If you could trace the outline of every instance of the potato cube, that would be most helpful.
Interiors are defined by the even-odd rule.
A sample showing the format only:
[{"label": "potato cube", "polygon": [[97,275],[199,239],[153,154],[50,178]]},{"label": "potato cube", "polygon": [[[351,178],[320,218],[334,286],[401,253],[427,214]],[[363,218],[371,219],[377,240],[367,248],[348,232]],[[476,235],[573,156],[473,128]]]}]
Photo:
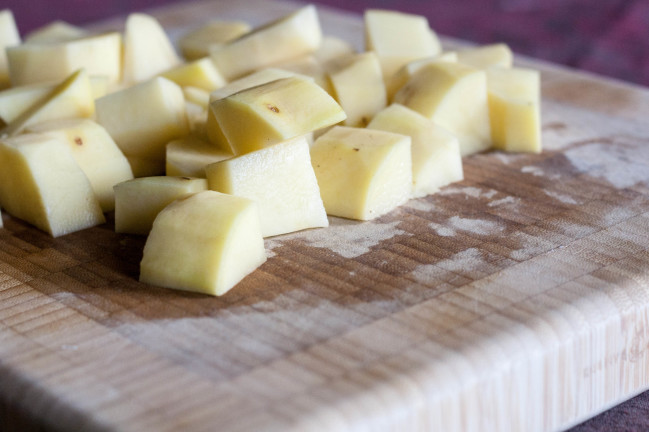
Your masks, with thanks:
[{"label": "potato cube", "polygon": [[103,212],[111,211],[115,208],[113,186],[118,183],[132,179],[133,175],[127,160],[105,129],[95,122],[89,119],[69,119],[65,120],[55,120],[37,124],[28,128],[28,132],[39,133],[48,133],[66,142],[71,150],[74,158],[88,178]]},{"label": "potato cube", "polygon": [[495,67],[487,70],[487,77],[489,108],[493,144],[495,148],[511,152],[528,152],[537,153],[541,152],[540,89],[540,75],[538,71],[529,69],[515,68],[508,69]]},{"label": "potato cube", "polygon": [[170,141],[187,135],[190,131],[182,89],[176,84],[166,78],[158,77],[153,79],[105,96],[95,101],[97,122],[106,128],[129,161],[135,178],[165,173],[165,146]]},{"label": "potato cube", "polygon": [[124,39],[123,70],[123,81],[128,84],[142,82],[175,67],[181,63],[170,40],[157,20],[150,15],[139,13],[132,13],[127,18],[125,26]]},{"label": "potato cube", "polygon": [[407,201],[411,196],[412,188],[411,137],[384,131],[336,126],[316,140],[311,148],[311,158],[325,208],[329,215],[361,220],[369,220],[381,216]]},{"label": "potato cube", "polygon": [[20,37],[13,14],[9,9],[0,10],[0,89],[11,86],[9,75],[8,62],[5,50],[9,47],[15,46],[21,43]]},{"label": "potato cube", "polygon": [[330,80],[334,96],[346,113],[347,117],[343,124],[349,126],[366,126],[374,115],[386,106],[387,100],[381,69],[377,56],[371,52],[350,56],[345,63],[329,73]]},{"label": "potato cube", "polygon": [[223,152],[210,143],[194,135],[188,135],[188,136],[169,142],[166,147],[166,175],[171,176],[182,176],[206,178],[205,169],[206,165],[216,162],[231,158],[232,154]]},{"label": "potato cube", "polygon": [[188,194],[199,192],[207,189],[207,180],[199,178],[159,176],[137,178],[114,185],[115,197],[115,232],[147,235],[148,234],[157,215],[161,210],[173,201]]},{"label": "potato cube", "polygon": [[189,61],[199,59],[210,55],[211,52],[227,42],[234,40],[247,33],[251,30],[251,26],[247,23],[242,21],[211,21],[198,28],[190,31],[182,35],[178,41],[178,45],[183,56]]},{"label": "potato cube", "polygon": [[9,69],[12,85],[23,85],[40,82],[60,81],[83,67],[89,75],[106,76],[111,83],[117,83],[121,79],[122,53],[122,39],[120,33],[112,32],[55,43],[28,43],[9,48],[7,52]]},{"label": "potato cube", "polygon": [[459,63],[435,62],[424,66],[416,72],[412,77],[395,95],[394,102],[411,108],[432,120],[458,137],[462,156],[486,150],[491,146],[491,136],[489,114],[487,99],[487,81],[485,71],[473,68]]},{"label": "potato cube", "polygon": [[436,192],[440,188],[449,184],[463,179],[463,169],[458,140],[450,133],[415,111],[398,104],[394,104],[377,114],[369,124],[367,129],[376,129],[410,136],[412,140],[411,150],[412,154],[413,198],[421,197]]},{"label": "potato cube", "polygon": [[229,80],[237,78],[262,68],[287,60],[314,52],[318,47],[322,38],[321,30],[316,8],[312,5],[308,5],[282,18],[257,28],[250,32],[212,51],[211,57],[220,72]]},{"label": "potato cube", "polygon": [[335,124],[345,119],[344,111],[329,94],[312,81],[295,77],[278,80],[245,90],[222,99],[210,103],[211,112],[228,144],[218,146],[237,155],[244,154],[325,127]]},{"label": "potato cube", "polygon": [[44,134],[24,134],[11,138],[0,139],[0,205],[13,216],[22,219],[55,237],[104,223],[105,219],[90,183],[86,176],[75,160],[67,142],[59,136]]},{"label": "potato cube", "polygon": [[458,62],[474,67],[482,69],[485,69],[496,66],[506,68],[512,67],[513,59],[513,54],[510,48],[505,43],[499,43],[461,50],[457,51]]},{"label": "potato cube", "polygon": [[206,171],[209,189],[248,198],[257,202],[261,219],[262,235],[266,237],[312,228],[328,226],[328,221],[310,159],[308,141],[303,137],[298,137],[287,141],[230,159],[208,165]]},{"label": "potato cube", "polygon": [[140,282],[180,290],[192,291],[217,296],[223,295],[267,260],[259,222],[259,216],[254,202],[245,198],[231,196],[212,191],[204,191],[177,200],[162,210],[156,219],[145,246],[141,263]]}]

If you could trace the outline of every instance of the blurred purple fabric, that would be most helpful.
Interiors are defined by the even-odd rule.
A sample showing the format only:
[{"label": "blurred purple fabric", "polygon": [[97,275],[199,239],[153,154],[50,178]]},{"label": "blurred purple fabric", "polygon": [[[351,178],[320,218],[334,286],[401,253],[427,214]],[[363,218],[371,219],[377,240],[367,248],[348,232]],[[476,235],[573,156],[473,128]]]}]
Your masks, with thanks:
[{"label": "blurred purple fabric", "polygon": [[[515,52],[636,83],[649,87],[649,0],[384,0],[319,0],[313,2],[359,13],[368,8],[394,9],[427,16],[432,28],[441,34],[479,43],[506,42]],[[136,10],[142,10],[179,0],[3,0],[0,9],[9,8],[14,11],[21,33],[26,33],[55,19],[60,19],[79,25]],[[571,432],[608,432],[649,431],[649,391],[572,429]]]}]

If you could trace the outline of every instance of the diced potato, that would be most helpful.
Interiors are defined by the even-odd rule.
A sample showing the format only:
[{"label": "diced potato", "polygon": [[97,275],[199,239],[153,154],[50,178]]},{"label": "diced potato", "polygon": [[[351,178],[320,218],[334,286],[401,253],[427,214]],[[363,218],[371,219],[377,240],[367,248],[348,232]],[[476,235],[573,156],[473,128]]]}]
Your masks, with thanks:
[{"label": "diced potato", "polygon": [[366,50],[376,52],[381,65],[383,75],[386,81],[404,65],[413,60],[421,58],[439,55],[441,51],[441,45],[437,36],[430,28],[426,17],[387,10],[371,9],[366,11],[364,15],[365,27],[365,38]]},{"label": "diced potato", "polygon": [[321,64],[326,67],[329,62],[334,62],[348,56],[356,53],[354,47],[347,41],[337,37],[324,35],[322,39],[321,43],[317,50],[313,54],[316,60]]},{"label": "diced potato", "polygon": [[29,85],[13,87],[0,91],[0,118],[6,123],[10,123],[25,111],[52,92],[58,83],[39,83]]},{"label": "diced potato", "polygon": [[349,126],[366,126],[374,115],[386,106],[387,102],[385,88],[379,62],[377,57],[373,52],[368,52],[349,57],[345,63],[329,73],[330,80],[334,96],[346,113],[347,117],[343,124]]},{"label": "diced potato", "polygon": [[40,82],[49,82],[61,80],[83,67],[89,75],[106,76],[111,83],[117,83],[121,77],[122,40],[120,33],[113,32],[56,43],[29,43],[16,46],[7,49],[8,64],[11,81],[14,86],[23,85]]},{"label": "diced potato", "polygon": [[250,31],[251,27],[248,23],[241,21],[211,21],[196,29],[190,31],[181,36],[178,42],[179,47],[183,56],[189,61],[199,59],[210,55],[211,52],[227,42],[237,39]]},{"label": "diced potato", "polygon": [[207,137],[206,130],[207,118],[208,112],[205,105],[200,105],[190,101],[186,101],[185,104],[186,112],[189,124],[190,131],[192,134],[199,135]]},{"label": "diced potato", "polygon": [[0,131],[0,135],[12,136],[20,133],[27,127],[40,122],[57,119],[80,117],[88,118],[93,116],[95,108],[91,85],[85,70],[81,69],[54,87],[42,98],[10,122]]},{"label": "diced potato", "polygon": [[212,61],[208,58],[203,58],[182,65],[162,73],[161,76],[175,82],[182,87],[189,86],[200,88],[209,92],[218,89],[227,83],[222,75],[218,72]]},{"label": "diced potato", "polygon": [[446,52],[439,55],[414,60],[404,65],[386,81],[386,91],[388,103],[392,102],[397,91],[407,83],[416,71],[417,71],[428,64],[438,62],[457,62],[457,54],[454,52]]},{"label": "diced potato", "polygon": [[87,32],[82,28],[60,20],[56,20],[31,32],[25,36],[25,43],[53,43],[64,42],[86,36]]},{"label": "diced potato", "polygon": [[328,221],[310,159],[308,141],[303,137],[299,137],[243,155],[209,165],[205,168],[209,189],[251,199],[258,204],[261,220],[262,236],[267,237],[311,228],[328,226]]},{"label": "diced potato", "polygon": [[529,69],[517,68],[506,69],[493,67],[487,70],[487,78],[489,107],[493,145],[498,149],[513,152],[528,152],[537,153],[541,152],[540,89],[540,75],[538,71]]},{"label": "diced potato", "polygon": [[419,69],[412,77],[395,95],[394,102],[404,105],[420,113],[451,132],[458,137],[462,156],[483,151],[491,147],[491,136],[487,92],[486,74],[484,70],[476,69],[459,63],[435,62],[426,65]]},{"label": "diced potato", "polygon": [[105,219],[90,183],[86,176],[75,160],[67,142],[60,137],[47,134],[24,134],[16,137],[0,139],[0,205],[13,216],[22,219],[55,237],[104,223]]},{"label": "diced potato", "polygon": [[327,214],[351,219],[368,220],[381,216],[407,201],[412,196],[411,137],[384,131],[337,126],[315,140],[311,148],[311,158],[323,201]]},{"label": "diced potato", "polygon": [[306,55],[275,65],[278,68],[292,72],[293,72],[298,76],[311,78],[326,91],[331,94],[331,86],[325,69],[321,63],[312,55]]},{"label": "diced potato", "polygon": [[6,53],[6,48],[15,46],[21,43],[20,37],[13,14],[10,9],[0,10],[0,89],[2,89],[10,86],[10,82],[8,64]]},{"label": "diced potato", "polygon": [[410,136],[412,140],[411,152],[412,156],[413,197],[418,198],[437,192],[440,188],[449,184],[463,179],[463,169],[458,140],[450,133],[415,111],[398,104],[393,104],[377,114],[367,127],[371,129],[381,130]]},{"label": "diced potato", "polygon": [[130,84],[144,81],[179,65],[181,62],[164,30],[156,19],[150,15],[139,13],[132,13],[127,18],[125,26],[124,39],[123,72],[123,81]]},{"label": "diced potato", "polygon": [[198,178],[163,176],[152,176],[139,178],[123,182],[114,186],[115,198],[115,231],[119,233],[126,233],[146,235],[151,229],[154,220],[161,210],[176,199],[194,193],[207,190],[207,180],[203,178]]},{"label": "diced potato", "polygon": [[499,43],[461,50],[457,51],[458,62],[474,67],[482,69],[486,69],[494,66],[506,68],[512,67],[513,59],[513,54],[509,46],[503,43]]},{"label": "diced potato", "polygon": [[155,175],[165,173],[165,146],[170,141],[187,135],[190,131],[182,89],[176,84],[166,78],[158,77],[153,79],[105,96],[95,101],[97,121],[108,131],[127,158],[136,177]]},{"label": "diced potato", "polygon": [[210,92],[202,88],[191,86],[183,86],[182,90],[186,101],[191,102],[202,107],[203,109],[207,110],[210,100]]},{"label": "diced potato", "polygon": [[293,58],[312,53],[318,48],[322,38],[320,24],[315,6],[308,5],[280,19],[255,29],[251,32],[212,51],[211,57],[218,69],[228,81],[250,73],[258,69],[269,66]]},{"label": "diced potato", "polygon": [[266,261],[264,245],[259,224],[259,216],[255,203],[245,198],[231,196],[212,191],[204,191],[176,201],[161,211],[156,220],[145,245],[140,268],[140,282],[175,289],[198,292],[218,296],[223,295],[254,270]]},{"label": "diced potato", "polygon": [[210,104],[211,113],[218,124],[227,142],[218,144],[219,148],[237,155],[244,154],[339,122],[345,119],[344,111],[329,94],[316,84],[308,80],[294,77],[274,81],[254,87],[215,101]]},{"label": "diced potato", "polygon": [[127,160],[104,128],[90,119],[69,119],[67,120],[55,120],[37,124],[28,128],[27,132],[40,133],[48,133],[67,143],[72,152],[72,156],[88,178],[103,212],[111,211],[115,208],[113,185],[134,178]]},{"label": "diced potato", "polygon": [[166,147],[166,175],[171,176],[182,176],[206,178],[205,169],[206,165],[216,162],[231,158],[232,154],[224,152],[220,150],[210,143],[194,135],[188,135],[188,136],[169,142]]}]

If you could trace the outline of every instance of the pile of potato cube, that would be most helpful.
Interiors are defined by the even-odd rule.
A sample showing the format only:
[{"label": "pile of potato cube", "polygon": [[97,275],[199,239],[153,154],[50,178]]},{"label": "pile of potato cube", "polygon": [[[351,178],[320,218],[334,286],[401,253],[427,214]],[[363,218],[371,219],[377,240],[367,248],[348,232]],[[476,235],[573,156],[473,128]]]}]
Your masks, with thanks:
[{"label": "pile of potato cube", "polygon": [[316,8],[310,5],[256,29],[241,21],[212,21],[184,35],[178,42],[181,58],[156,19],[140,13],[128,16],[123,32],[94,33],[57,21],[20,39],[10,10],[0,11],[0,195],[0,208],[56,237],[106,222],[104,213],[114,211],[116,232],[148,236],[141,264],[140,280],[148,284],[215,295],[224,294],[266,260],[263,238],[307,229],[328,227],[327,215],[360,220],[376,219],[412,198],[424,197],[463,177],[462,157],[492,148],[507,151],[540,152],[540,84],[538,71],[512,67],[512,53],[503,43],[446,53],[424,17],[384,10],[367,10],[364,16],[366,52],[356,52],[347,41],[323,35]]}]

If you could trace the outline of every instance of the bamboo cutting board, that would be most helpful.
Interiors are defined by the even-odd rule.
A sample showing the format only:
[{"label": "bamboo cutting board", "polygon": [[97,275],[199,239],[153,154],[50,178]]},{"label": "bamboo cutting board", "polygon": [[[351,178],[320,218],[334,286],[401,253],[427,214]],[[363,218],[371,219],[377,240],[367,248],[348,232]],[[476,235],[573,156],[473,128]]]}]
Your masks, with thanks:
[{"label": "bamboo cutting board", "polygon": [[[6,214],[0,236],[0,401],[22,417],[3,418],[4,424],[27,428],[34,424],[62,430],[175,431],[179,430],[268,431],[555,430],[570,426],[649,387],[649,90],[528,61],[543,71],[543,153],[539,155],[488,153],[465,158],[465,180],[427,198],[414,200],[378,220],[362,223],[331,218],[331,227],[267,239],[268,261],[223,298],[213,298],[142,285],[137,280],[144,238],[114,234],[112,222],[55,240]],[[249,0],[182,4],[155,12],[172,34],[212,18],[240,18],[258,24],[297,8],[297,4]],[[321,8],[324,30],[361,44],[362,28],[360,18]]]}]

